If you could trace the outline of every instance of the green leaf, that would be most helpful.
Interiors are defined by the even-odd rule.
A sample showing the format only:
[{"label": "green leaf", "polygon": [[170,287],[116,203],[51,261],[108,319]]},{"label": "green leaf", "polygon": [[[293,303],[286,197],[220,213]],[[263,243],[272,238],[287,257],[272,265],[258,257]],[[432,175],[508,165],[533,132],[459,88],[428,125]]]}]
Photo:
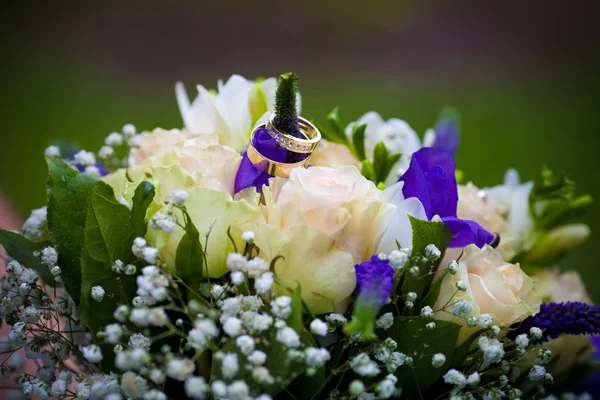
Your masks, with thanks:
[{"label": "green leaf", "polygon": [[146,212],[153,200],[155,195],[155,188],[149,181],[144,181],[139,184],[134,193],[133,202],[131,213],[131,219],[136,237],[145,237],[147,227]]},{"label": "green leaf", "polygon": [[415,292],[418,299],[422,299],[427,292],[431,284],[433,278],[446,249],[452,238],[452,233],[448,227],[442,222],[425,221],[409,216],[410,221],[413,233],[413,241],[412,256],[419,254],[424,255],[426,246],[433,243],[441,252],[441,258],[432,264],[424,265],[419,265],[420,270],[419,275],[415,277],[411,274],[407,274],[402,287],[402,293]]},{"label": "green leaf", "polygon": [[[424,398],[421,394],[439,380],[452,364],[456,342],[460,329],[459,325],[446,321],[436,320],[436,329],[428,330],[425,326],[428,321],[420,319],[396,317],[392,327],[379,336],[384,337],[390,337],[398,343],[397,350],[413,358],[413,367],[405,366],[400,367],[395,373],[399,381],[397,386],[403,388],[403,393],[408,394],[407,398]],[[442,353],[446,358],[445,364],[439,368],[432,367],[432,355]]]},{"label": "green leaf", "polygon": [[[80,260],[81,264],[81,300],[78,309],[81,320],[92,332],[96,332],[113,321],[113,313],[119,304],[130,303],[136,293],[135,276],[117,275],[112,271],[112,266],[117,259],[127,263],[133,259],[131,244],[134,238],[133,227],[129,217],[130,211],[116,200],[110,187],[104,183],[100,183],[92,189],[88,206],[83,247]],[[91,290],[92,286],[102,286],[106,293],[101,303],[91,299]]]},{"label": "green leaf", "polygon": [[472,345],[481,335],[483,332],[483,330],[478,330],[472,334],[467,339],[464,343],[455,350],[454,354],[453,365],[456,366],[461,366],[466,360]]},{"label": "green leaf", "polygon": [[134,238],[133,228],[129,219],[130,213],[127,207],[116,201],[111,187],[100,181],[92,191],[86,220],[85,235],[85,247],[91,258],[97,261],[104,262],[109,262],[112,266],[116,260],[125,261],[131,257],[131,244]]},{"label": "green leaf", "polygon": [[375,176],[378,182],[384,182],[385,178],[382,179],[383,174],[388,168],[387,166],[389,153],[384,143],[382,142],[378,142],[374,149],[373,166],[374,164]]},{"label": "green leaf", "polygon": [[363,160],[362,165],[361,172],[363,176],[369,180],[370,180],[376,184],[378,184],[373,164],[370,160]]},{"label": "green leaf", "polygon": [[426,295],[420,303],[420,307],[428,306],[433,307],[437,300],[441,289],[441,285],[444,279],[449,272],[446,268],[443,273],[438,278],[435,282],[432,283]]},{"label": "green leaf", "polygon": [[365,133],[367,125],[362,123],[361,125],[355,124],[352,128],[352,140],[353,146],[355,150],[356,155],[360,162],[366,159],[365,146]]},{"label": "green leaf", "polygon": [[177,271],[180,278],[184,279],[189,278],[198,278],[204,276],[204,254],[198,231],[187,211],[183,210],[186,232],[179,243],[176,252],[176,258],[175,262]]},{"label": "green leaf", "polygon": [[8,255],[27,267],[35,270],[43,281],[52,287],[56,287],[56,282],[49,269],[46,265],[42,264],[40,259],[32,254],[36,251],[40,251],[46,247],[51,246],[51,242],[33,242],[22,235],[15,232],[4,230],[0,228],[0,243],[5,249]]},{"label": "green leaf", "polygon": [[48,226],[52,243],[59,254],[58,263],[62,270],[61,277],[66,289],[73,299],[75,304],[79,304],[81,289],[81,278],[80,261],[81,251],[83,247],[85,223],[88,203],[91,191],[98,181],[90,175],[80,174],[59,158],[47,157],[49,173],[47,184],[48,208]]},{"label": "green leaf", "polygon": [[286,321],[288,326],[291,327],[300,335],[304,332],[305,329],[302,320],[302,315],[303,313],[302,308],[301,287],[299,283],[292,293],[291,298],[292,298],[291,305],[292,312]]},{"label": "green leaf", "polygon": [[348,138],[345,133],[344,129],[339,117],[339,107],[335,107],[327,116],[327,120],[333,130],[329,136],[331,136],[331,140],[337,143],[348,145],[350,145]]}]

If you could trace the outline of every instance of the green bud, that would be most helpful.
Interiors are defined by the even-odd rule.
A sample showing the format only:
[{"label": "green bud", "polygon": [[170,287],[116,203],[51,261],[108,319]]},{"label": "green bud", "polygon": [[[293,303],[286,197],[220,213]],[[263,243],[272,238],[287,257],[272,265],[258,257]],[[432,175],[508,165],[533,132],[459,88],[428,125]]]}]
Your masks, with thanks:
[{"label": "green bud", "polygon": [[281,75],[276,92],[275,99],[275,110],[274,127],[278,130],[286,134],[297,136],[299,136],[298,125],[297,100],[297,82],[298,78],[296,74],[290,72]]}]

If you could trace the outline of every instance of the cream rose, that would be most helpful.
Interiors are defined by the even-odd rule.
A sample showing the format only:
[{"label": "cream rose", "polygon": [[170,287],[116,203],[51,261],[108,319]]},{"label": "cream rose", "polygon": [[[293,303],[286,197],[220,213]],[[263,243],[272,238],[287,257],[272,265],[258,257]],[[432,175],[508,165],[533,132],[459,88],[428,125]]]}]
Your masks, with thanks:
[{"label": "cream rose", "polygon": [[458,199],[457,216],[462,219],[467,220],[473,220],[478,223],[489,232],[500,234],[500,243],[497,249],[504,259],[511,260],[519,251],[517,238],[504,218],[506,208],[490,199],[471,182],[466,185],[458,185]]},{"label": "cream rose", "polygon": [[149,172],[151,167],[173,165],[178,164],[191,174],[200,174],[206,179],[211,179],[220,184],[222,190],[234,195],[234,185],[235,177],[241,161],[241,155],[230,147],[219,145],[217,135],[190,135],[175,129],[168,131],[157,129],[152,132],[143,133],[138,147],[131,149],[129,175],[134,179],[142,178],[145,174]]},{"label": "cream rose", "polygon": [[[459,260],[459,271],[453,275],[448,274],[443,279],[439,296],[434,307],[437,319],[447,320],[463,325],[457,340],[457,345],[462,344],[468,337],[480,328],[466,326],[465,319],[451,314],[452,306],[442,310],[447,304],[452,304],[462,299],[472,302],[474,311],[469,316],[478,316],[482,314],[491,314],[496,324],[510,325],[531,315],[538,311],[541,303],[541,298],[534,288],[533,280],[524,273],[518,264],[510,264],[504,261],[499,253],[491,247],[486,245],[482,250],[473,244],[465,248]],[[456,291],[456,283],[459,279],[467,286],[465,291]]]},{"label": "cream rose", "polygon": [[292,171],[289,179],[276,178],[271,181],[271,186],[264,189],[265,201],[265,217],[268,224],[279,227],[284,231],[299,225],[310,225],[329,235],[341,246],[352,254],[356,263],[367,260],[375,251],[395,209],[393,205],[389,204],[383,192],[379,190],[354,167],[327,168],[323,167],[312,167],[307,169],[299,168]]},{"label": "cream rose", "polygon": [[349,166],[360,167],[360,162],[350,151],[346,145],[327,141],[323,139],[317,148],[313,153],[310,160],[311,165],[315,166],[330,167],[337,168],[335,167]]}]

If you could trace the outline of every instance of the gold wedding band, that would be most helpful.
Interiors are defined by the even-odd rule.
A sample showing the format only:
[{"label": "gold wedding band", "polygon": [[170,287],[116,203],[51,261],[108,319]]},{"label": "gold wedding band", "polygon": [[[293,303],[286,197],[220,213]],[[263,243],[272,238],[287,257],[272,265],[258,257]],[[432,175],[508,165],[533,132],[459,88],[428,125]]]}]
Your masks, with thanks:
[{"label": "gold wedding band", "polygon": [[247,155],[252,164],[260,170],[274,176],[277,176],[287,178],[293,169],[306,166],[311,156],[311,153],[302,161],[294,163],[283,163],[272,160],[264,156],[254,147],[253,140],[256,132],[260,129],[266,129],[266,124],[261,124],[253,130],[250,136],[247,151]]},{"label": "gold wedding band", "polygon": [[306,138],[304,139],[295,137],[277,130],[274,125],[274,120],[275,114],[273,113],[266,124],[265,129],[270,136],[277,141],[279,145],[290,151],[297,153],[312,153],[318,145],[321,139],[321,133],[314,125],[307,120],[301,117],[298,117],[298,123],[301,134]]}]

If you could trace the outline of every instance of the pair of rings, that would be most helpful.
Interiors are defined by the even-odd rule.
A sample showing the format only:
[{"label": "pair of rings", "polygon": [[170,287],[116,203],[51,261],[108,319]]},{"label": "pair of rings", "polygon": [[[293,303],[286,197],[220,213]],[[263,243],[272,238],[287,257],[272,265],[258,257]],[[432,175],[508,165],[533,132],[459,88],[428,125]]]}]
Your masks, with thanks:
[{"label": "pair of rings", "polygon": [[[248,145],[247,154],[250,161],[260,170],[274,176],[288,177],[294,168],[307,166],[312,153],[318,145],[321,139],[321,132],[311,123],[302,117],[298,117],[298,122],[299,130],[304,138],[299,138],[282,132],[276,129],[273,123],[275,114],[272,114],[267,123],[259,125],[253,130],[250,136]],[[256,132],[263,129],[283,148],[290,152],[306,155],[301,161],[291,163],[279,162],[266,157],[257,150],[253,143]]]}]

